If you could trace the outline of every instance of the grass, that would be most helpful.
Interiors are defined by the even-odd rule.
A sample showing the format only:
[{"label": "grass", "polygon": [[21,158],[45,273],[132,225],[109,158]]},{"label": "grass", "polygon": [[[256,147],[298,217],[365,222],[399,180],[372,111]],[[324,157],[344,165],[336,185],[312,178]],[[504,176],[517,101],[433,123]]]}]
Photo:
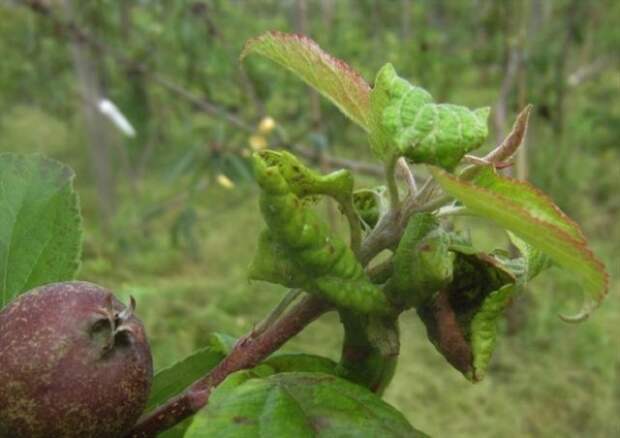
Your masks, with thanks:
[{"label": "grass", "polygon": [[[568,436],[601,437],[620,436],[620,359],[620,303],[618,282],[612,283],[610,295],[601,308],[585,323],[574,325],[563,323],[556,315],[570,306],[577,307],[577,295],[568,292],[576,286],[565,273],[554,271],[537,280],[519,302],[514,333],[502,335],[488,375],[482,383],[471,384],[448,365],[427,340],[424,328],[413,311],[402,316],[402,352],[396,376],[385,397],[405,414],[415,426],[433,436],[486,437],[525,436],[547,437]],[[187,249],[171,247],[167,231],[172,217],[163,218],[144,234],[118,229],[116,234],[135,237],[108,241],[91,232],[87,236],[85,260],[80,277],[106,285],[124,295],[133,294],[138,299],[138,313],[144,320],[151,340],[157,368],[167,366],[204,344],[213,330],[241,336],[262,318],[284,293],[282,288],[247,280],[246,269],[253,255],[257,233],[262,227],[254,192],[243,188],[230,192],[211,190],[204,194],[198,214],[200,218],[196,231],[200,238],[199,252],[193,255]],[[289,343],[286,349],[323,354],[337,360],[339,354],[338,321],[334,315],[326,315]],[[614,279],[619,278],[618,253],[613,241],[594,241],[594,246],[604,257]],[[478,225],[475,235],[488,243],[497,238],[496,232],[482,232]],[[211,213],[224,204],[227,208],[219,214]],[[504,323],[502,332],[509,331]]]}]

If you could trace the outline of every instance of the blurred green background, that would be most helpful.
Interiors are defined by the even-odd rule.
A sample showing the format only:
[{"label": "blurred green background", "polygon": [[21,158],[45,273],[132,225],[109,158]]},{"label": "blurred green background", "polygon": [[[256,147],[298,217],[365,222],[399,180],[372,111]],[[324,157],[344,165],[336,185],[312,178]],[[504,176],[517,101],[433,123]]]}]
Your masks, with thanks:
[{"label": "blurred green background", "polygon": [[[436,437],[576,436],[620,437],[620,265],[620,70],[620,1],[543,0],[501,1],[465,0],[302,0],[260,1],[56,0],[22,1],[0,0],[0,151],[40,152],[71,164],[76,171],[86,231],[83,265],[79,276],[135,297],[149,332],[158,368],[169,365],[205,343],[212,330],[241,335],[261,319],[283,294],[283,289],[248,281],[246,274],[262,224],[247,158],[251,149],[265,146],[294,148],[325,171],[335,167],[333,156],[372,164],[364,133],[287,72],[265,60],[252,58],[240,66],[237,60],[245,39],[271,29],[306,33],[327,50],[355,67],[370,83],[381,64],[392,61],[400,74],[428,89],[439,100],[475,107],[492,105],[488,149],[507,133],[518,110],[528,103],[535,105],[524,153],[514,171],[551,194],[559,206],[579,222],[611,274],[610,296],[588,321],[576,326],[562,323],[556,314],[576,308],[580,296],[570,275],[554,269],[535,281],[510,311],[487,379],[473,386],[449,366],[426,339],[425,330],[413,313],[402,317],[402,359],[386,399],[402,410],[415,426]],[[317,352],[338,359],[338,320],[329,314],[287,345],[287,349]],[[128,136],[99,109],[102,98],[111,101],[135,128],[135,136]],[[477,240],[488,247],[506,242],[502,234],[480,221],[471,221]],[[357,181],[357,187],[376,183],[373,166],[366,166]],[[270,134],[258,128],[265,116],[276,120]],[[343,231],[341,220],[332,212],[332,224]]]}]

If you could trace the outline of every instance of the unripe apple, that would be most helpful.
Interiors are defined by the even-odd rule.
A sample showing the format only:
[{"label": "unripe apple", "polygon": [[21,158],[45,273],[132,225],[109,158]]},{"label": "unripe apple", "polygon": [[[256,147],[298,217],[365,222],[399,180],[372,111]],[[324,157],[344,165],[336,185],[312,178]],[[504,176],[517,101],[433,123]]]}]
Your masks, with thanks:
[{"label": "unripe apple", "polygon": [[64,282],[39,287],[19,297],[0,312],[0,438],[73,437],[122,437],[133,426],[144,409],[152,380],[152,358],[142,323],[133,313],[135,301],[127,308],[105,288],[86,282]]}]

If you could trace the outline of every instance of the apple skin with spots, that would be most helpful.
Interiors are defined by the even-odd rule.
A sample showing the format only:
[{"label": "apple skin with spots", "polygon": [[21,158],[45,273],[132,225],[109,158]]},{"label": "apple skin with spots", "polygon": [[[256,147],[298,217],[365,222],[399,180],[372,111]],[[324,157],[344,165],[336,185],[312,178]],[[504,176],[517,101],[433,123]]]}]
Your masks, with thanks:
[{"label": "apple skin with spots", "polygon": [[151,352],[142,323],[133,313],[135,303],[132,298],[129,308],[118,301],[110,291],[91,283],[83,282],[65,282],[51,284],[34,289],[20,296],[0,312],[0,438],[77,437],[121,437],[129,431],[143,411],[149,394],[153,373]]}]

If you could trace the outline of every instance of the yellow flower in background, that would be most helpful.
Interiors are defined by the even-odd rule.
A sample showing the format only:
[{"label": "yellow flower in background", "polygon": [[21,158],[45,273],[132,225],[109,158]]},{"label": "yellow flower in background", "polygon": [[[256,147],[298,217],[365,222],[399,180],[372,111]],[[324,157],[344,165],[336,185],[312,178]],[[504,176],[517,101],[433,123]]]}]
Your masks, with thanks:
[{"label": "yellow flower in background", "polygon": [[218,174],[216,179],[218,184],[223,187],[227,189],[233,189],[235,185],[228,177],[222,174]]},{"label": "yellow flower in background", "polygon": [[249,143],[252,150],[257,151],[264,150],[267,146],[267,142],[265,138],[261,135],[252,135],[249,139]]},{"label": "yellow flower in background", "polygon": [[271,117],[269,116],[265,116],[260,122],[258,126],[258,132],[263,135],[267,135],[275,128],[276,124],[275,120]]}]

